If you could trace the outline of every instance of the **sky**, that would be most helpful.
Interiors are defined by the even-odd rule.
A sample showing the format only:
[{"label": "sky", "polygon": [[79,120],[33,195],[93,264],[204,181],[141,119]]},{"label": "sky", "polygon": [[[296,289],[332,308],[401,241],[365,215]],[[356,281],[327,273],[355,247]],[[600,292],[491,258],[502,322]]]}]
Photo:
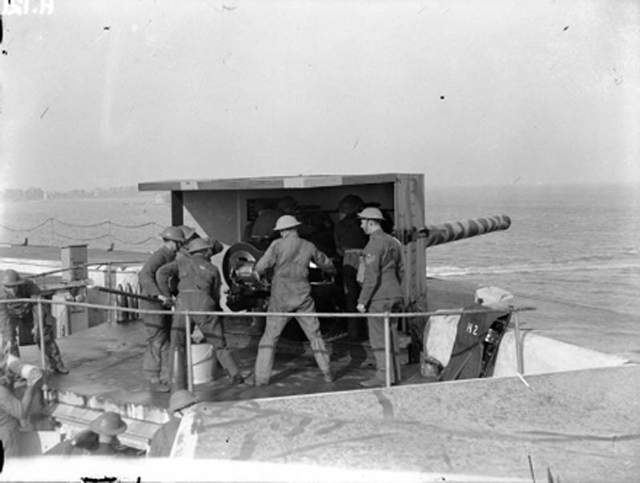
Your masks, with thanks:
[{"label": "sky", "polygon": [[0,62],[0,189],[39,187],[48,191],[129,186],[152,181],[308,174],[358,174],[384,172],[424,172],[426,186],[640,183],[640,3],[635,0],[524,0],[318,1],[300,0],[182,0],[30,0],[28,11],[19,11],[26,2],[13,0],[14,12],[4,12]]}]

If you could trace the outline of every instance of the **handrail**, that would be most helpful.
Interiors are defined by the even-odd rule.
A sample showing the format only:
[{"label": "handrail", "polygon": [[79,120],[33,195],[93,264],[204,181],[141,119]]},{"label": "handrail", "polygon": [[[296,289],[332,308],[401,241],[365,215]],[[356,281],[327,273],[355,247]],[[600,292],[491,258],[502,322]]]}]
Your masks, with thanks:
[{"label": "handrail", "polygon": [[125,265],[129,264],[133,265],[140,264],[144,264],[147,260],[123,260],[121,261],[108,261],[92,262],[74,265],[72,266],[40,273],[36,274],[29,275],[25,278],[35,279],[69,271],[77,270],[79,268],[86,268],[94,266],[97,267],[103,266],[121,265]]},{"label": "handrail", "polygon": [[[450,309],[424,312],[380,313],[343,313],[297,312],[238,312],[216,311],[192,311],[139,309],[69,301],[64,300],[54,301],[39,297],[32,298],[0,299],[0,305],[19,302],[30,303],[37,303],[39,308],[38,315],[41,332],[41,344],[44,348],[43,315],[42,304],[71,306],[100,310],[145,314],[184,315],[186,320],[186,333],[190,333],[192,315],[213,315],[229,317],[264,316],[336,318],[360,318],[367,317],[384,319],[386,387],[391,387],[391,377],[390,370],[396,370],[392,366],[391,361],[392,339],[391,341],[390,320],[409,317],[453,315],[494,312],[516,314],[514,321],[516,338],[517,374],[522,378],[523,370],[523,349],[520,338],[520,323],[517,313],[527,311],[535,311],[535,307],[526,306],[520,307],[510,306],[498,309],[489,307],[482,309]],[[188,389],[193,391],[193,370],[187,363]],[[190,337],[187,337],[186,350],[187,361],[191,361],[191,348]],[[44,351],[42,351],[42,369],[45,370]]]}]

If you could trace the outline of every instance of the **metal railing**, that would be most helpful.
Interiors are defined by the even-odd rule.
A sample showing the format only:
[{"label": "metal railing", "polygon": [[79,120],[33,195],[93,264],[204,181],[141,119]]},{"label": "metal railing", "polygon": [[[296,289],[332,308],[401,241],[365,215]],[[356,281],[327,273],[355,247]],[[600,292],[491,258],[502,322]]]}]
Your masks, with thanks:
[{"label": "metal railing", "polygon": [[485,308],[467,310],[463,309],[441,310],[428,312],[374,313],[326,313],[248,312],[156,310],[129,308],[67,301],[53,301],[41,297],[33,299],[10,299],[0,300],[0,304],[5,304],[19,302],[37,304],[38,325],[40,332],[39,344],[41,368],[46,370],[46,364],[44,346],[44,315],[43,304],[82,307],[90,309],[141,314],[184,315],[185,319],[187,374],[187,382],[189,391],[193,391],[194,379],[192,363],[191,331],[192,323],[191,317],[195,315],[207,315],[243,318],[250,316],[266,317],[270,316],[295,317],[340,318],[382,318],[384,326],[385,373],[386,377],[385,384],[387,388],[392,386],[391,377],[392,362],[391,319],[453,315],[457,315],[492,312],[513,314],[517,363],[517,375],[528,385],[522,376],[524,371],[524,359],[520,328],[519,313],[525,311],[534,311],[536,307],[517,307],[511,306],[498,309]]}]

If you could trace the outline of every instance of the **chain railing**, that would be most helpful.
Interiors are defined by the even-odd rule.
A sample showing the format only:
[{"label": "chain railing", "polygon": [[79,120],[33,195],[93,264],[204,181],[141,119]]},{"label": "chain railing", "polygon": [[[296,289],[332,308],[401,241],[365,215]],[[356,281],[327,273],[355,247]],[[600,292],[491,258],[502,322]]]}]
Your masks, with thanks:
[{"label": "chain railing", "polygon": [[124,224],[108,220],[96,223],[86,224],[71,223],[51,217],[36,225],[29,227],[11,227],[0,223],[0,238],[9,239],[19,237],[20,243],[24,238],[24,243],[47,244],[51,247],[73,243],[86,243],[90,242],[97,247],[107,248],[116,244],[129,249],[148,249],[158,241],[157,231],[164,226],[154,221],[136,224]]},{"label": "chain railing", "polygon": [[[487,313],[487,308],[481,309],[456,309],[425,312],[377,313],[323,313],[315,312],[311,313],[263,312],[192,311],[156,310],[131,308],[67,301],[54,301],[40,297],[36,299],[16,299],[0,300],[0,304],[14,303],[19,302],[37,304],[38,325],[40,330],[40,360],[42,369],[46,369],[46,364],[44,348],[44,317],[43,304],[60,305],[98,310],[112,311],[136,314],[185,315],[185,334],[191,334],[192,321],[191,317],[195,315],[206,315],[243,318],[248,316],[265,317],[271,316],[292,317],[316,317],[321,319],[334,318],[382,318],[384,325],[385,372],[386,376],[385,384],[387,388],[391,387],[392,348],[391,333],[391,320],[404,318]],[[503,308],[488,310],[500,313],[507,313],[513,316],[514,325],[518,376],[527,384],[523,377],[524,366],[523,348],[520,333],[520,321],[518,316],[520,312],[537,310],[533,307],[518,307],[511,306]],[[189,391],[193,391],[194,381],[193,368],[191,363],[187,363],[187,381]],[[186,361],[192,361],[191,335],[186,337]]]}]

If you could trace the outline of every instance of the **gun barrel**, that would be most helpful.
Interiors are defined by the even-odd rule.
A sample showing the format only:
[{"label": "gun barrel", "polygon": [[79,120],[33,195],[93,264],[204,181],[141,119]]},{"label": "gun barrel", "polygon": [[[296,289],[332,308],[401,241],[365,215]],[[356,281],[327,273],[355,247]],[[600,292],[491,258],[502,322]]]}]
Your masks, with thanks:
[{"label": "gun barrel", "polygon": [[431,225],[427,225],[425,228],[427,235],[426,247],[438,245],[493,232],[505,230],[509,228],[511,224],[510,218],[506,215],[496,215],[472,219]]}]

